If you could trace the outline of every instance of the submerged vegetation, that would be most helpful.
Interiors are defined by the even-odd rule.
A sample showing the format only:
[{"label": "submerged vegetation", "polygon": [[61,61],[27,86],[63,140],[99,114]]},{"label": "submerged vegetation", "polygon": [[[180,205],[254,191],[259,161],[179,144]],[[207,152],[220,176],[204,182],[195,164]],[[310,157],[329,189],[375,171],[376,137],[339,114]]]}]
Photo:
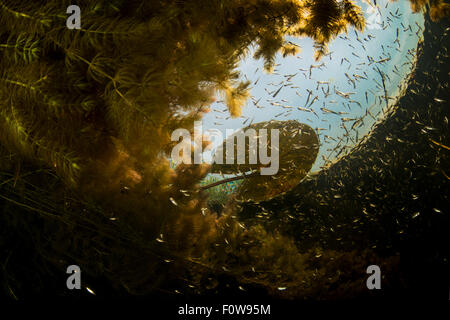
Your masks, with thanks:
[{"label": "submerged vegetation", "polygon": [[[398,257],[381,258],[370,249],[338,251],[317,246],[301,248],[292,237],[252,221],[247,226],[236,218],[240,208],[238,199],[229,199],[220,215],[207,205],[208,193],[201,190],[200,183],[210,170],[208,165],[182,165],[172,168],[167,157],[173,145],[169,135],[177,128],[192,128],[195,121],[201,118],[217,95],[224,96],[231,116],[238,116],[249,93],[249,83],[241,80],[236,68],[251,46],[256,46],[255,58],[264,58],[266,70],[272,70],[276,53],[295,54],[300,50],[285,40],[286,36],[310,37],[315,41],[317,60],[326,54],[328,42],[351,27],[363,31],[364,21],[360,8],[350,0],[272,0],[102,1],[86,0],[79,3],[82,10],[82,30],[68,30],[66,25],[68,1],[18,1],[0,0],[0,212],[2,263],[4,291],[14,299],[49,286],[45,279],[64,278],[67,265],[76,264],[92,279],[103,278],[112,288],[135,294],[145,294],[157,291],[172,294],[214,292],[220,275],[236,279],[239,283],[267,288],[272,294],[290,297],[338,297],[357,294],[364,274],[354,277],[368,259],[386,270],[395,269]],[[437,17],[448,11],[448,4],[433,0],[430,11]],[[11,264],[22,259],[32,260],[37,272],[30,274],[25,265],[12,269]],[[65,289],[55,283],[53,290],[60,295]],[[34,257],[20,257],[20,250],[33,253]],[[426,3],[412,1],[419,11]],[[336,287],[336,281],[344,282],[344,287]],[[23,240],[14,245],[16,237]],[[268,215],[262,210],[258,215]]]},{"label": "submerged vegetation", "polygon": [[[218,174],[240,174],[236,176],[244,179],[239,189],[236,199],[247,201],[256,201],[267,200],[291,189],[299,183],[309,172],[317,156],[319,145],[319,140],[315,131],[309,126],[294,120],[282,121],[273,120],[250,125],[229,136],[218,149],[223,153],[228,151],[227,146],[230,141],[236,155],[240,146],[239,137],[246,137],[243,146],[245,146],[244,164],[239,163],[238,157],[234,158],[234,163],[212,164],[211,172]],[[277,130],[277,137],[266,137],[267,141],[259,144],[259,149],[255,145],[261,140],[262,130],[272,131]],[[256,157],[261,155],[261,148],[265,148],[267,144],[266,156],[270,155],[268,164],[257,163]],[[272,167],[274,174],[263,174],[262,168]],[[230,178],[223,181],[228,182]],[[252,140],[252,147],[249,146]]]}]

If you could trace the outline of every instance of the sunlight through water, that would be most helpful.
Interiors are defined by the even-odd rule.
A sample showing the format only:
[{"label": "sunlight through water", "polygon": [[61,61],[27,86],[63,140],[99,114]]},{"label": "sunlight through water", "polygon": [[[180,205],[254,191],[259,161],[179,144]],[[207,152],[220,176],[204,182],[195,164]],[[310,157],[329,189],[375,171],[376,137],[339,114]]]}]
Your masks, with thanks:
[{"label": "sunlight through water", "polygon": [[[349,29],[348,34],[343,34],[330,43],[328,54],[319,61],[314,61],[314,48],[312,39],[303,39],[289,38],[288,40],[302,48],[298,55],[284,58],[278,53],[274,71],[271,75],[263,71],[263,61],[253,59],[251,51],[239,68],[243,77],[251,82],[251,96],[243,110],[241,118],[232,119],[229,115],[225,104],[220,100],[211,105],[211,112],[205,115],[203,121],[203,131],[220,130],[225,138],[227,129],[239,129],[254,123],[271,120],[295,120],[307,124],[316,130],[320,138],[320,152],[311,171],[317,171],[329,165],[347,153],[367,136],[375,124],[383,118],[404,89],[410,74],[414,70],[418,43],[422,40],[424,20],[422,14],[414,14],[406,1],[392,2],[381,0],[375,7],[363,2],[361,4],[366,20],[365,32],[357,32],[353,29]],[[222,141],[214,141],[214,146],[220,145]]]}]

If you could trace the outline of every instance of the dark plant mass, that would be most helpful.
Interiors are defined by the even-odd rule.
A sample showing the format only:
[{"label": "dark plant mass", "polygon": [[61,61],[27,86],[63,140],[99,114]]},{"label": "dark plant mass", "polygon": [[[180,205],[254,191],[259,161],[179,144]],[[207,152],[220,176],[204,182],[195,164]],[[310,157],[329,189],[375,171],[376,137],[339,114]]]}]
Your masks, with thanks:
[{"label": "dark plant mass", "polygon": [[[71,1],[0,0],[0,254],[2,294],[15,300],[40,294],[64,296],[74,295],[65,287],[66,269],[69,265],[81,266],[84,286],[99,296],[160,295],[201,296],[253,292],[265,296],[293,299],[341,299],[367,296],[367,265],[380,265],[387,288],[398,291],[409,278],[402,267],[401,242],[388,242],[383,248],[361,240],[363,227],[349,227],[347,218],[357,219],[345,196],[341,203],[339,194],[330,200],[328,193],[344,186],[338,180],[367,166],[368,157],[354,153],[318,175],[308,175],[317,156],[319,141],[316,130],[298,121],[270,121],[247,126],[256,129],[280,129],[280,172],[274,176],[249,176],[232,191],[222,192],[215,200],[201,182],[212,173],[235,174],[261,168],[252,166],[192,164],[170,165],[171,150],[178,143],[170,138],[175,129],[186,128],[194,133],[194,122],[202,119],[214,101],[223,99],[230,117],[239,118],[251,94],[251,84],[238,70],[239,63],[252,52],[255,59],[263,59],[266,72],[274,72],[277,56],[298,55],[301,48],[288,39],[309,38],[313,40],[316,61],[329,55],[328,45],[339,36],[353,30],[363,32],[366,24],[360,4],[349,0],[127,0],[86,0],[76,2],[81,9],[81,29],[69,29],[66,24]],[[443,0],[425,1],[410,0],[413,9],[431,18],[427,28],[439,23],[446,26],[450,5]],[[438,191],[448,191],[448,137],[430,136],[432,143],[436,175],[445,174]],[[409,120],[418,124],[426,116],[427,102],[439,108],[448,107],[447,99],[424,89],[423,116]],[[439,63],[448,70],[447,46],[442,43],[428,50],[440,50]],[[395,191],[386,188],[357,195],[370,209],[372,192],[390,194]],[[448,111],[440,113],[443,135],[448,126]],[[372,209],[380,224],[389,211]],[[448,76],[436,89],[448,95]],[[438,41],[427,35],[420,50],[427,52],[428,42]],[[448,213],[430,201],[431,205],[448,221]],[[388,219],[383,228],[390,229],[393,222]],[[347,197],[355,197],[359,191],[352,190]],[[448,41],[448,29],[444,29],[441,33]],[[346,160],[352,164],[338,171]],[[412,82],[427,81],[413,76]],[[361,219],[372,219],[366,213]]]},{"label": "dark plant mass", "polygon": [[[243,185],[239,187],[239,194],[236,199],[259,201],[271,198],[281,193],[289,190],[299,183],[307,174],[310,170],[317,156],[317,152],[319,148],[319,141],[315,131],[307,125],[293,120],[287,121],[273,121],[258,123],[249,126],[228,137],[221,147],[222,152],[228,152],[227,147],[228,140],[232,140],[234,148],[234,154],[238,153],[239,144],[237,136],[250,130],[255,130],[253,134],[246,138],[244,151],[246,151],[244,164],[239,164],[236,156],[233,165],[225,162],[222,164],[214,163],[211,167],[211,172],[219,174],[235,174],[242,173],[241,177],[244,179]],[[274,149],[278,149],[277,151],[279,160],[276,166],[277,173],[270,175],[265,175],[261,173],[261,168],[269,166],[260,164],[251,164],[250,160],[253,155],[256,161],[257,153],[257,148],[251,151],[249,144],[251,139],[258,140],[258,130],[278,130],[277,147],[271,137],[267,137],[268,153],[272,153]]]}]

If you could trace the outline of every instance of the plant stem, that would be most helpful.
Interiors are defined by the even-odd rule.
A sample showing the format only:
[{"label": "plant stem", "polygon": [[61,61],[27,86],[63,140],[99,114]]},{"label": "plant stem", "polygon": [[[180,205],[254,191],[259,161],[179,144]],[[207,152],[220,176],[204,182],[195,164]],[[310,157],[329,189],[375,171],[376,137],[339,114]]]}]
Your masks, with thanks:
[{"label": "plant stem", "polygon": [[205,190],[222,184],[234,181],[241,180],[246,178],[250,178],[255,176],[259,173],[257,172],[255,172],[248,175],[242,174],[244,175],[238,176],[237,176],[221,180],[207,185],[201,187],[201,190]]}]

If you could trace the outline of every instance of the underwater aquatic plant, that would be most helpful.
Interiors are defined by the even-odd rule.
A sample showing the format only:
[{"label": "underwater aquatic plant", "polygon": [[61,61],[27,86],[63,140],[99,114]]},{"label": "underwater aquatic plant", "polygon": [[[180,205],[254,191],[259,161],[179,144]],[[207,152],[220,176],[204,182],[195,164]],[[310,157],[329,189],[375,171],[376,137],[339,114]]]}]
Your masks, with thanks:
[{"label": "underwater aquatic plant", "polygon": [[[242,159],[244,163],[240,163],[238,157],[235,158],[233,163],[220,164],[216,162],[211,166],[211,172],[218,174],[240,174],[240,178],[244,179],[237,196],[238,199],[256,201],[267,200],[292,188],[304,178],[310,170],[317,156],[319,148],[319,140],[315,131],[307,125],[294,120],[282,121],[271,121],[253,124],[229,136],[220,148],[228,152],[227,146],[230,141],[234,147],[234,154],[238,154],[238,149],[242,148],[245,152]],[[262,176],[261,169],[273,165],[274,158],[272,153],[270,163],[265,164],[260,161],[261,154],[257,157],[256,153],[257,149],[250,146],[250,139],[254,144],[261,139],[260,129],[269,131],[278,130],[278,140],[274,143],[272,134],[266,142],[270,153],[276,152],[276,173]],[[240,146],[238,137],[249,130],[253,130],[253,136],[245,136],[245,142]],[[223,180],[228,183],[233,178]],[[251,162],[252,155],[255,161]]]},{"label": "underwater aquatic plant", "polygon": [[[167,154],[171,147],[170,134],[175,128],[190,127],[207,109],[216,92],[225,94],[231,115],[238,116],[249,86],[240,79],[235,67],[253,43],[257,45],[256,57],[264,57],[268,71],[273,67],[274,56],[280,49],[284,55],[297,52],[285,39],[286,35],[309,36],[316,41],[319,49],[318,58],[325,53],[325,44],[349,25],[362,29],[363,21],[357,7],[349,1],[277,1],[273,0],[231,1],[81,1],[83,27],[79,30],[68,30],[65,24],[67,1],[7,1],[0,1],[0,142],[2,146],[2,200],[5,204],[5,226],[16,224],[20,212],[36,212],[42,219],[22,217],[42,259],[62,270],[74,259],[89,274],[106,276],[111,282],[133,293],[147,292],[163,287],[171,289],[180,287],[180,282],[163,281],[184,279],[187,273],[194,284],[200,284],[207,270],[216,272],[231,262],[242,235],[263,235],[263,241],[274,251],[283,244],[273,235],[258,228],[245,232],[229,214],[219,219],[205,208],[206,197],[197,186],[210,168],[201,165],[170,167]],[[302,265],[281,263],[277,266],[289,275],[295,275]],[[260,260],[256,252],[260,242],[254,241],[253,249],[249,250],[247,267]],[[296,248],[290,245],[278,258],[287,259]],[[34,223],[42,224],[43,228],[32,227]],[[193,271],[187,271],[187,262]]]}]

